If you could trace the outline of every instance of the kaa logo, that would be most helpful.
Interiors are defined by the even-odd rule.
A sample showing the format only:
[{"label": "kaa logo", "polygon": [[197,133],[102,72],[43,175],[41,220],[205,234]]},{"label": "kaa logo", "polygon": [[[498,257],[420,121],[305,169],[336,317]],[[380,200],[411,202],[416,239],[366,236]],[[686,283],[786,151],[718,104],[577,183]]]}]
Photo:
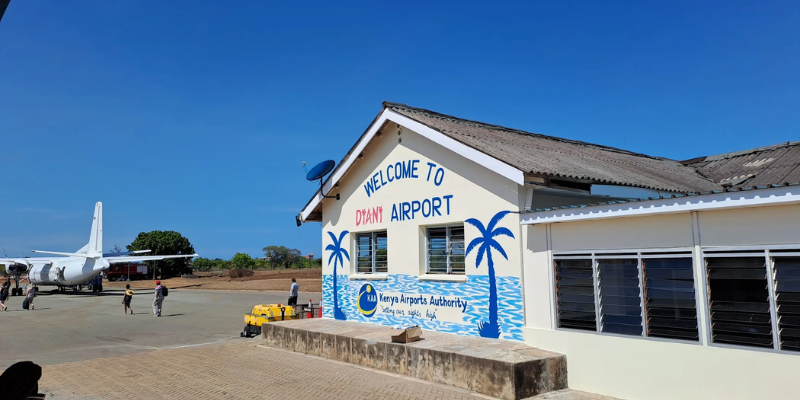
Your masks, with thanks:
[{"label": "kaa logo", "polygon": [[368,283],[363,285],[359,291],[356,302],[358,310],[360,313],[367,317],[372,317],[377,309],[378,303],[378,297],[377,292],[371,284]]}]

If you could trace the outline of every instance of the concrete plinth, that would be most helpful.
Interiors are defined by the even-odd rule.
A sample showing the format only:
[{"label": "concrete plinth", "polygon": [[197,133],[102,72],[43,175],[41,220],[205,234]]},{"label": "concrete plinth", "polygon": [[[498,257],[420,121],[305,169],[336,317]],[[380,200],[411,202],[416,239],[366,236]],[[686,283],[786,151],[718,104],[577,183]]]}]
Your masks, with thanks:
[{"label": "concrete plinth", "polygon": [[327,319],[307,319],[269,323],[261,326],[264,345],[346,362],[444,384],[455,386],[502,399],[515,400],[567,388],[566,356],[511,341],[469,337],[423,330],[422,340],[405,344],[391,342],[391,335],[398,333],[392,328],[376,325]]}]

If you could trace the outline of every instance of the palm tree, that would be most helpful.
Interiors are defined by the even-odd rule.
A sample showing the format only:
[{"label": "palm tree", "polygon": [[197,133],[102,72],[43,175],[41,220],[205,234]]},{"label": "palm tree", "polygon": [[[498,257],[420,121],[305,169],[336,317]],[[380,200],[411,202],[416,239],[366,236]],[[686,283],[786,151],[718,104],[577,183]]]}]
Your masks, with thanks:
[{"label": "palm tree", "polygon": [[333,260],[333,286],[334,308],[334,317],[338,320],[346,320],[346,316],[343,311],[339,308],[338,296],[337,277],[338,274],[337,267],[340,263],[344,267],[343,255],[350,262],[349,255],[346,249],[342,248],[343,237],[350,232],[346,230],[341,232],[338,238],[330,231],[327,232],[334,243],[326,246],[326,250],[331,251],[332,253],[328,261],[329,266]]},{"label": "palm tree", "polygon": [[479,267],[485,255],[487,259],[488,267],[488,273],[490,286],[489,291],[489,322],[483,321],[479,322],[479,333],[481,337],[499,338],[500,334],[500,330],[498,319],[497,291],[494,266],[491,249],[494,249],[506,259],[508,259],[507,255],[495,238],[503,235],[514,238],[513,233],[507,228],[503,227],[495,228],[498,222],[505,216],[511,212],[508,211],[501,211],[492,218],[486,228],[476,219],[472,218],[464,221],[474,226],[479,230],[481,235],[470,242],[466,251],[467,256],[474,249],[478,246],[478,252],[476,258],[476,268]]}]

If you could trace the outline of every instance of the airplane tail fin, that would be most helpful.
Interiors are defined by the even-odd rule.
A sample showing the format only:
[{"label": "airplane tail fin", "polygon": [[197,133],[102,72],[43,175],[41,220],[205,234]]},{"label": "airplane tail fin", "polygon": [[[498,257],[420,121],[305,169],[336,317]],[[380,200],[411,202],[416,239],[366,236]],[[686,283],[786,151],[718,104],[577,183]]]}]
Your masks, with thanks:
[{"label": "airplane tail fin", "polygon": [[89,254],[96,253],[103,254],[103,237],[102,206],[102,202],[96,202],[95,208],[89,241],[86,249]]}]

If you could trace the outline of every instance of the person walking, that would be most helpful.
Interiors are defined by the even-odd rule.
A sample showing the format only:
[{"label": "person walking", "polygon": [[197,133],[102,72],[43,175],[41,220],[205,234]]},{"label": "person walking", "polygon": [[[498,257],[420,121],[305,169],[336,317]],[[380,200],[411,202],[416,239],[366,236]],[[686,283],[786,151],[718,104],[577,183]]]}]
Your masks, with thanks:
[{"label": "person walking", "polygon": [[2,311],[8,311],[6,306],[4,304],[8,297],[9,293],[10,282],[8,281],[4,282],[0,288],[0,309],[2,309]]},{"label": "person walking", "polygon": [[153,311],[155,317],[161,317],[162,305],[164,298],[163,294],[163,290],[160,279],[156,283],[155,295],[153,303]]},{"label": "person walking", "polygon": [[295,278],[292,278],[292,283],[290,289],[290,294],[287,305],[292,306],[298,305],[297,304],[299,286]]},{"label": "person walking", "polygon": [[134,291],[130,289],[130,284],[126,284],[126,289],[124,294],[122,303],[123,303],[125,309],[125,313],[127,316],[127,312],[129,308],[130,310],[130,315],[134,315],[131,305],[132,297],[134,293]]},{"label": "person walking", "polygon": [[26,294],[26,298],[28,301],[29,306],[30,310],[34,310],[34,299],[36,296],[38,292],[38,288],[36,286],[30,285]]}]

